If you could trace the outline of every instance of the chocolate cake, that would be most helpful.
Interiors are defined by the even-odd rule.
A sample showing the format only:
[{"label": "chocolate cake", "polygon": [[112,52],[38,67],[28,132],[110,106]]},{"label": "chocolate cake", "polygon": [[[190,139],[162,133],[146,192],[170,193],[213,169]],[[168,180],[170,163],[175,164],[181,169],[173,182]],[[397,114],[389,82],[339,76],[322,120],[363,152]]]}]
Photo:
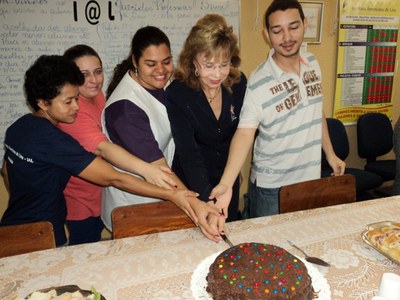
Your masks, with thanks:
[{"label": "chocolate cake", "polygon": [[274,245],[251,242],[252,243],[243,243],[228,249],[221,253],[210,266],[207,278],[208,285],[207,290],[213,300],[236,300],[265,299],[272,300],[276,299],[309,300],[317,297],[313,289],[311,279],[303,262],[286,250]]}]

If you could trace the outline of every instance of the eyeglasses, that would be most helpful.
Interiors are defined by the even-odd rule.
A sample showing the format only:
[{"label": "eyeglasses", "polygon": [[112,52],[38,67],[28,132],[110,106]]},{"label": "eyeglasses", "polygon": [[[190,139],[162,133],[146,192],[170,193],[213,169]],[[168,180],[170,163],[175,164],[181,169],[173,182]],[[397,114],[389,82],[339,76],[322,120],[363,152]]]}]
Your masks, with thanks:
[{"label": "eyeglasses", "polygon": [[202,69],[209,73],[215,71],[218,67],[220,71],[225,72],[229,70],[232,64],[231,62],[224,62],[220,64],[216,64],[209,62],[204,63],[206,64],[202,64],[196,60]]}]

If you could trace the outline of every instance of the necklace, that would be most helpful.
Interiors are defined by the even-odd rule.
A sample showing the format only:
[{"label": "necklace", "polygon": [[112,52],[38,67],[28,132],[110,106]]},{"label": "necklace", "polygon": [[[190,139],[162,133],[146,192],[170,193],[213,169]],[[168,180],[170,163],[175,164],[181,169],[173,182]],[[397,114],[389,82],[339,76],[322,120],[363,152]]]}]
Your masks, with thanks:
[{"label": "necklace", "polygon": [[215,98],[219,95],[221,89],[220,85],[217,89],[217,90],[214,96],[208,96],[204,88],[204,92],[207,98],[208,103],[211,104]]}]

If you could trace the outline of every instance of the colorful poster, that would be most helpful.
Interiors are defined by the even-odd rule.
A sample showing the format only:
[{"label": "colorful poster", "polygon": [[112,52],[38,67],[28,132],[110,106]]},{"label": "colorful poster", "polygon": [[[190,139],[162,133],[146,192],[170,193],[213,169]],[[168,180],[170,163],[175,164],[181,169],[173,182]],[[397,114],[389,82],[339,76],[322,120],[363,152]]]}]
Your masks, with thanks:
[{"label": "colorful poster", "polygon": [[337,72],[334,107],[334,117],[346,124],[355,123],[360,115],[370,112],[381,112],[391,117],[393,108],[392,96],[398,39],[398,33],[400,9],[398,0],[365,1],[353,0],[340,0]]}]

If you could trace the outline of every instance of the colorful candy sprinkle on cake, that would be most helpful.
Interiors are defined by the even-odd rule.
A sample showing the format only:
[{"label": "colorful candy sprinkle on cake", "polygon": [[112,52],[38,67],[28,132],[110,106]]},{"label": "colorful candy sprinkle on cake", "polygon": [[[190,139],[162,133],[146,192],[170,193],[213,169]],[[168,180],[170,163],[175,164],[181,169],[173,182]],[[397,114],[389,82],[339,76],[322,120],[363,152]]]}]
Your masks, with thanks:
[{"label": "colorful candy sprinkle on cake", "polygon": [[243,243],[228,249],[220,254],[211,265],[207,277],[208,284],[207,289],[213,300],[268,299],[281,299],[304,300],[314,299],[315,294],[312,287],[311,279],[304,264],[295,256],[288,252],[284,249],[274,245],[251,242],[252,243]]}]

